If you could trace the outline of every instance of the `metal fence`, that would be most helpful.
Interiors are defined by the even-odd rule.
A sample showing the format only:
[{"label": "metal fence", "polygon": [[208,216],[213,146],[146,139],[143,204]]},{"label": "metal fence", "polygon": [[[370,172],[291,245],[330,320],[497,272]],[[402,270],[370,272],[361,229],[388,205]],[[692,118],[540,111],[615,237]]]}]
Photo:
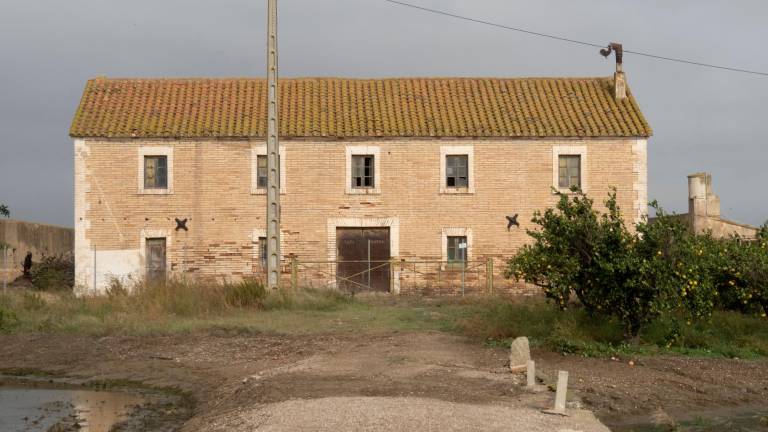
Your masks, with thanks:
[{"label": "metal fence", "polygon": [[332,288],[350,292],[381,291],[404,295],[447,296],[494,295],[494,280],[504,276],[495,273],[493,260],[457,262],[416,260],[412,261],[402,260],[378,261],[306,261],[293,257],[290,260],[290,287],[295,288]]}]

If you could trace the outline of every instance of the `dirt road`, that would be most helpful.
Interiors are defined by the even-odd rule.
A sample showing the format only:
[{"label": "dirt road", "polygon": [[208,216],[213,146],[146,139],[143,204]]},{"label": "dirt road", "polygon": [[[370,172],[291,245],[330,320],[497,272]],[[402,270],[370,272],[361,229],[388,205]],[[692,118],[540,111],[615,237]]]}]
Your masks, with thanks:
[{"label": "dirt road", "polygon": [[[438,413],[433,418],[451,420],[442,413],[468,413],[453,423],[458,427],[482,426],[481,417],[471,420],[471,413],[492,413],[499,418],[515,418],[517,409],[532,413],[551,404],[553,395],[547,392],[534,395],[524,392],[505,367],[507,350],[487,347],[457,336],[434,332],[331,336],[240,335],[209,332],[189,335],[102,338],[59,335],[0,336],[0,370],[21,369],[103,380],[129,380],[156,387],[176,388],[189,394],[197,402],[191,417],[183,421],[182,430],[250,430],[261,424],[265,430],[287,430],[274,426],[298,420],[287,413],[304,410],[306,420],[330,411],[337,418],[380,420],[379,413],[402,413],[398,418],[407,427],[417,427],[422,412]],[[768,394],[768,362],[671,358],[644,359],[629,367],[628,362],[562,356],[544,352],[535,352],[542,376],[553,376],[558,369],[570,370],[572,391],[611,425],[628,416],[642,416],[663,405],[667,410],[704,410],[729,404],[764,404]],[[584,412],[580,418],[541,430],[603,430]]]}]

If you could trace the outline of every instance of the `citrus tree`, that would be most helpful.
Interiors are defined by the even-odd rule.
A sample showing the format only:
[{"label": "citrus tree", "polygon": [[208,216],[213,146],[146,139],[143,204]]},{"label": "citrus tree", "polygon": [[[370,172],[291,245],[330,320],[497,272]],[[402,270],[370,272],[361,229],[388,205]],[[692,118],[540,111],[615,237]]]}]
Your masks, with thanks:
[{"label": "citrus tree", "polygon": [[745,241],[737,236],[721,242],[713,253],[717,261],[713,272],[716,285],[718,302],[721,307],[750,313],[757,312],[763,317],[768,316],[768,230],[765,224],[759,232],[755,241]]},{"label": "citrus tree", "polygon": [[634,231],[627,229],[616,199],[616,191],[612,189],[604,203],[606,211],[600,214],[594,207],[594,201],[577,189],[568,194],[560,193],[556,207],[535,213],[532,221],[538,228],[526,232],[534,239],[507,262],[506,275],[542,287],[546,297],[553,300],[562,309],[567,308],[573,294],[592,316],[613,316],[621,320],[627,339],[635,339],[643,327],[661,315],[674,309],[680,309],[692,318],[709,316],[713,306],[711,294],[714,290],[709,273],[699,271],[700,260],[704,253],[696,237],[689,234],[686,226],[679,218],[665,214],[654,202],[658,217],[651,223],[646,220],[637,225]]}]

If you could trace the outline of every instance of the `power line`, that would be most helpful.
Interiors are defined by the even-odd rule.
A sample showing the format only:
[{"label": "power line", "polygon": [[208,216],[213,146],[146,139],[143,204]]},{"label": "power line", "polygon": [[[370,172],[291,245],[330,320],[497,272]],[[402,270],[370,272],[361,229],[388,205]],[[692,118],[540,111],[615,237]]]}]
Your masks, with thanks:
[{"label": "power line", "polygon": [[[601,48],[606,47],[604,45],[533,31],[460,15],[441,10],[433,9],[417,5],[396,0],[382,0],[382,1],[401,6],[462,20],[527,34],[580,45]],[[763,76],[768,76],[768,72],[764,72],[711,64],[684,59],[657,55],[645,52],[624,49],[624,53],[647,57],[658,60],[675,62],[680,63],[704,67],[748,74]]]}]

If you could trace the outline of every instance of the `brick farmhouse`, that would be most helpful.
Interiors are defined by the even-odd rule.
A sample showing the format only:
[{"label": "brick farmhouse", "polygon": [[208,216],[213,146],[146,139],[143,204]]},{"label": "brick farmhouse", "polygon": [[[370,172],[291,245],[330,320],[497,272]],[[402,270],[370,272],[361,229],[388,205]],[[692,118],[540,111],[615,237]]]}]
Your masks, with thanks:
[{"label": "brick farmhouse", "polygon": [[[313,78],[281,79],[279,92],[280,110],[281,243],[286,281],[290,280],[292,260],[323,262],[372,260],[441,261],[443,270],[451,263],[493,260],[499,273],[504,260],[530,239],[526,234],[533,213],[557,202],[552,190],[577,185],[599,201],[614,187],[629,225],[641,220],[647,210],[647,140],[652,133],[620,71],[612,78],[522,78],[518,79],[444,78],[359,79]],[[103,292],[113,278],[207,277],[231,280],[262,275],[266,210],[265,181],[266,81],[259,79],[95,79],[88,81],[70,131],[75,151],[75,233],[76,283],[80,293]],[[395,265],[363,284],[376,289],[399,292],[401,275]],[[332,266],[327,280],[358,273],[354,264]],[[520,225],[508,227],[508,218],[517,214]],[[502,282],[507,290],[517,289],[512,282]]]}]

